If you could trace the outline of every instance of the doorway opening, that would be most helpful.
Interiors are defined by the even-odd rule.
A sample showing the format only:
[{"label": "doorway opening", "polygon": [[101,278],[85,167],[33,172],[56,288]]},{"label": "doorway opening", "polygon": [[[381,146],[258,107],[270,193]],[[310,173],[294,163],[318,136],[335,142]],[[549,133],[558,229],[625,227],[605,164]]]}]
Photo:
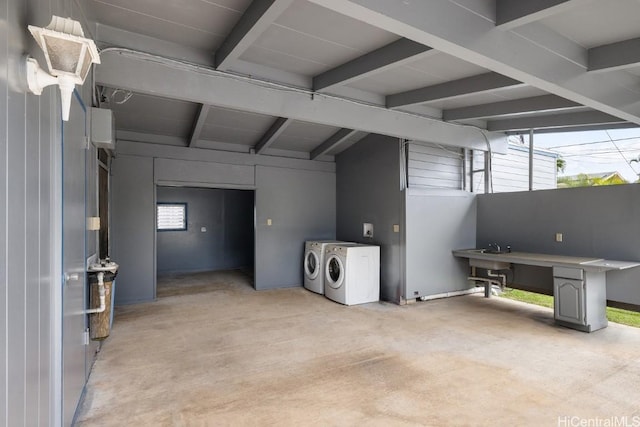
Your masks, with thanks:
[{"label": "doorway opening", "polygon": [[186,288],[192,287],[195,292],[204,292],[216,289],[216,283],[206,281],[213,277],[227,277],[223,274],[210,275],[211,272],[229,272],[246,276],[247,282],[253,286],[255,251],[255,190],[156,186],[156,263],[157,281],[156,296],[161,297],[188,292]]}]

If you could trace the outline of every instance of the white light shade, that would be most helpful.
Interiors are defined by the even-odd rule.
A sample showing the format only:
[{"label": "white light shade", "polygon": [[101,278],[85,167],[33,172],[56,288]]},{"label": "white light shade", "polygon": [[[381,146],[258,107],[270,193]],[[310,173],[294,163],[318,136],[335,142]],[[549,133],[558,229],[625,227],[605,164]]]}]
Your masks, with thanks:
[{"label": "white light shade", "polygon": [[64,121],[68,121],[73,92],[76,84],[83,84],[93,63],[100,63],[100,57],[94,42],[89,39],[85,38],[80,23],[71,19],[53,16],[51,22],[47,28],[28,26],[29,30],[43,51],[45,56],[49,72],[42,70],[36,60],[32,58],[26,58],[26,64],[27,82],[29,90],[36,95],[40,95],[44,87],[54,84],[59,86],[61,95],[62,117]]},{"label": "white light shade", "polygon": [[44,53],[50,74],[56,77],[65,75],[72,78],[75,84],[83,84],[90,69],[92,63],[100,63],[99,53],[93,41],[84,37],[80,23],[71,19],[53,16],[50,24],[45,28],[31,26],[27,27]]}]

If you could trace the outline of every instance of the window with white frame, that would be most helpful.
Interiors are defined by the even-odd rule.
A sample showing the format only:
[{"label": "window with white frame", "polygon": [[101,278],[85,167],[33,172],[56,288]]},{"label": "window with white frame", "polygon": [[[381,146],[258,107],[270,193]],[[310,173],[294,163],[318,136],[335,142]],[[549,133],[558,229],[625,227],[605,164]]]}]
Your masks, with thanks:
[{"label": "window with white frame", "polygon": [[157,203],[157,231],[182,231],[187,230],[187,207],[186,203]]}]

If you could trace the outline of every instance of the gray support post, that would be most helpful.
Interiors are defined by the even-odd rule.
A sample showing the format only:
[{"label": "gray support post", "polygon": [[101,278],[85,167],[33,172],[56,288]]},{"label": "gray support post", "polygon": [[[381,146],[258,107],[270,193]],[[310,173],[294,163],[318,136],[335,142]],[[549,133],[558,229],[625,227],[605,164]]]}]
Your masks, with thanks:
[{"label": "gray support post", "polygon": [[533,191],[533,170],[534,148],[534,129],[530,129],[529,134],[529,191]]}]

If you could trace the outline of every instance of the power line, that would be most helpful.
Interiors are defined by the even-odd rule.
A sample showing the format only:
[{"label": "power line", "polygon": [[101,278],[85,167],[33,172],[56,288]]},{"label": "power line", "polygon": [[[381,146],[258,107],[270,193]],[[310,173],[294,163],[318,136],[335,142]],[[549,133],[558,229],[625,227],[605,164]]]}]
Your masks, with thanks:
[{"label": "power line", "polygon": [[611,141],[611,142],[615,147],[619,153],[622,158],[623,158],[625,162],[634,173],[634,174],[638,175],[638,173],[632,166],[629,160],[626,159],[626,158],[616,143],[611,137],[608,131],[605,130],[606,135],[608,136]]},{"label": "power line", "polygon": [[637,137],[632,137],[613,139],[598,141],[593,141],[578,143],[563,145],[559,145],[548,147],[548,149],[555,149],[567,147],[582,146],[596,144],[600,143],[604,143],[616,141],[621,141],[634,140],[636,139],[640,141],[640,136],[635,136]]}]

